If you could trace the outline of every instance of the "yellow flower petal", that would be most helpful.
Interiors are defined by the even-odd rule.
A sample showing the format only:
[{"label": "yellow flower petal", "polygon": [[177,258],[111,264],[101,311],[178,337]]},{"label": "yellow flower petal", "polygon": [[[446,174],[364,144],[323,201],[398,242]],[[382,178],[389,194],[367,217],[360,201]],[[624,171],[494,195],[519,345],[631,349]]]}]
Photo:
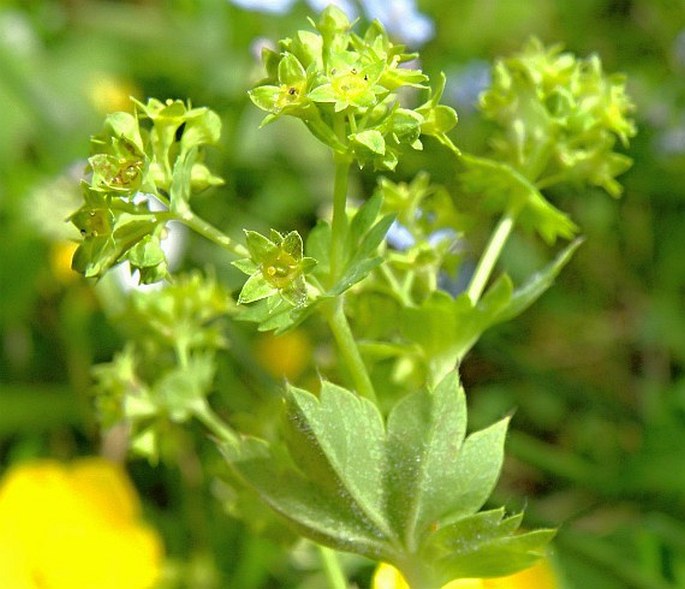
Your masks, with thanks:
[{"label": "yellow flower petal", "polygon": [[133,488],[121,467],[99,458],[78,460],[71,465],[63,465],[55,461],[46,460],[14,467],[5,476],[0,485],[0,586],[16,589],[147,589],[157,581],[161,565],[162,549],[160,540],[155,532],[140,522],[141,508]]},{"label": "yellow flower petal", "polygon": [[381,563],[376,570],[373,578],[372,589],[408,589],[408,586],[397,569],[386,563]]},{"label": "yellow flower petal", "polygon": [[549,560],[544,559],[539,561],[536,565],[510,576],[484,580],[483,588],[487,589],[556,589],[560,586]]},{"label": "yellow flower petal", "polygon": [[79,276],[71,267],[71,261],[78,244],[70,241],[62,241],[54,244],[50,251],[50,265],[56,279],[65,284],[73,281]]},{"label": "yellow flower petal", "polygon": [[[443,589],[559,589],[559,585],[549,560],[542,560],[532,567],[510,576],[487,579],[461,579],[453,581],[444,586]],[[377,569],[373,578],[372,589],[410,589],[408,585],[398,570],[390,565],[382,562]]]}]

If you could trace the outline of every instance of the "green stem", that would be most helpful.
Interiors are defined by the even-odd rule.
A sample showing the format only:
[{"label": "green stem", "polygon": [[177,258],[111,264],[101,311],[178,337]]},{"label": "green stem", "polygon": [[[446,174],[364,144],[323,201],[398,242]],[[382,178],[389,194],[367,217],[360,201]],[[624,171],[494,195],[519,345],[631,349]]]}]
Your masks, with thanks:
[{"label": "green stem", "polygon": [[389,265],[384,263],[379,268],[381,272],[386,279],[394,296],[396,296],[400,302],[405,307],[412,307],[414,304],[411,298],[410,290],[411,286],[411,282],[407,282],[406,277],[403,285],[401,285]]},{"label": "green stem", "polygon": [[567,173],[559,173],[557,174],[551,175],[538,180],[535,184],[535,188],[540,191],[565,181],[567,177]]},{"label": "green stem", "polygon": [[360,353],[343,308],[343,297],[338,297],[335,301],[331,301],[331,306],[326,314],[326,318],[337,344],[344,362],[349,370],[358,394],[377,404],[376,394],[368,372]]},{"label": "green stem", "polygon": [[462,152],[459,149],[444,132],[440,134],[435,136],[435,137],[441,144],[452,152],[458,159]]},{"label": "green stem", "polygon": [[235,432],[215,414],[206,402],[202,402],[194,411],[195,417],[213,434],[221,441],[232,445],[237,443],[237,436]]},{"label": "green stem", "polygon": [[331,285],[336,283],[342,274],[344,261],[345,243],[347,236],[348,222],[346,212],[346,204],[348,185],[349,173],[351,162],[346,156],[336,154],[335,175],[333,201],[333,209],[331,229]]},{"label": "green stem", "polygon": [[[355,387],[360,395],[376,403],[377,399],[373,385],[353,335],[343,307],[344,296],[340,296],[332,302],[325,314],[329,325],[340,351],[343,360],[351,374]],[[351,160],[346,154],[342,154],[335,152],[335,170],[332,223],[331,222],[330,285],[334,285],[343,273],[348,226],[346,207],[349,175]],[[346,122],[344,114],[340,113],[335,122],[335,132],[340,141],[345,141],[346,133]]]},{"label": "green stem", "polygon": [[[505,212],[496,227],[477,266],[476,270],[467,290],[468,296],[475,305],[481,296],[494,267],[513,228],[520,212],[526,205],[526,201],[518,202],[514,201]],[[535,179],[539,177],[547,164],[550,156],[550,141],[544,141],[537,145],[536,149],[527,159],[526,165],[514,171],[514,176],[529,189],[533,186],[541,187],[535,184]],[[448,145],[449,140],[446,136],[442,138],[443,144]],[[458,155],[458,150],[454,153]]]},{"label": "green stem", "polygon": [[317,544],[324,572],[328,581],[329,589],[348,589],[347,580],[341,566],[336,552],[329,548]]},{"label": "green stem", "polygon": [[505,213],[498,223],[479,261],[468,288],[467,293],[473,304],[477,303],[480,298],[506,242],[511,233],[520,209],[520,207],[510,207]]},{"label": "green stem", "polygon": [[230,238],[218,229],[193,213],[190,209],[186,209],[179,214],[175,218],[193,230],[207,239],[215,243],[237,256],[242,257],[249,257],[249,252],[245,247]]}]

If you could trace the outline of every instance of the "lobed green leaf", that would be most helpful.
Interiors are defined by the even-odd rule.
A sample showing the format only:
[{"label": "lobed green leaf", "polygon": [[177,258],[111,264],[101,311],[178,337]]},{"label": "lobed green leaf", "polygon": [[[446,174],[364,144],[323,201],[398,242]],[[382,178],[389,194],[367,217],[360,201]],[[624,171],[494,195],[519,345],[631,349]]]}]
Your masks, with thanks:
[{"label": "lobed green leaf", "polygon": [[[491,492],[501,469],[507,419],[466,437],[466,402],[454,371],[433,389],[408,395],[393,408],[385,426],[377,406],[341,387],[323,381],[319,397],[299,388],[287,386],[281,430],[281,442],[271,445],[249,438],[224,448],[224,455],[238,475],[259,494],[262,499],[306,537],[335,548],[394,563],[410,578],[439,578],[443,583],[459,576],[494,576],[530,565],[541,553],[552,532],[514,535],[520,523],[520,515],[505,519],[503,510],[477,513]],[[498,561],[501,556],[507,556],[506,564]]]}]

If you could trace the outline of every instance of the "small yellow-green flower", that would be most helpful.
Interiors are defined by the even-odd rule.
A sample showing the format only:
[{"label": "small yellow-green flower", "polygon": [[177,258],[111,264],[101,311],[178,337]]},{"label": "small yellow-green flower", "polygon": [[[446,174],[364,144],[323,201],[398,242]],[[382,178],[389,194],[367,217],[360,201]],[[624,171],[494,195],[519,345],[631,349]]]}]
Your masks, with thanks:
[{"label": "small yellow-green flower", "polygon": [[[509,576],[485,579],[461,579],[453,581],[444,586],[443,589],[558,589],[560,585],[548,560],[541,560],[534,566]],[[373,579],[372,589],[410,589],[408,585],[397,569],[383,562],[377,569]]]},{"label": "small yellow-green flower", "polygon": [[[294,54],[286,52],[280,58],[277,70],[278,78],[275,84],[263,84],[250,91],[249,96],[256,106],[275,115],[287,114],[298,116],[304,113],[310,101],[307,95],[308,75],[302,64]],[[266,123],[273,118],[267,118]]]},{"label": "small yellow-green flower", "polygon": [[339,112],[349,107],[364,109],[372,107],[380,103],[389,91],[376,83],[382,73],[382,64],[375,64],[366,68],[357,67],[335,68],[329,75],[329,82],[321,85],[309,93],[309,98],[315,102],[334,103],[334,112]]},{"label": "small yellow-green flower", "polygon": [[158,535],[142,522],[139,501],[122,468],[104,459],[91,458],[79,460],[67,465],[51,460],[44,460],[17,466],[10,469],[0,482],[0,587],[10,589],[147,589],[153,586],[159,575],[162,557],[162,547]]},{"label": "small yellow-green flower", "polygon": [[235,261],[233,265],[250,276],[244,285],[239,296],[238,303],[245,304],[255,302],[272,296],[278,293],[294,306],[300,306],[306,299],[306,286],[304,277],[316,264],[316,260],[303,256],[303,244],[301,236],[294,230],[284,236],[272,229],[268,238],[254,231],[246,231],[246,244],[251,257]]}]

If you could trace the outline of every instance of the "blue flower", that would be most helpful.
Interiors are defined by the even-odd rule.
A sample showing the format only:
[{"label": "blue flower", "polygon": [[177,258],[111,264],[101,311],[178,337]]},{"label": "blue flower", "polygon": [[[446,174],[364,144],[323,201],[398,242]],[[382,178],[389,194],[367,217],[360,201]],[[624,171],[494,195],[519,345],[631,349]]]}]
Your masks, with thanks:
[{"label": "blue flower", "polygon": [[396,220],[391,225],[386,235],[386,240],[390,246],[399,251],[405,251],[412,247],[416,242],[415,238],[409,229]]},{"label": "blue flower", "polygon": [[[414,246],[417,240],[410,229],[396,220],[391,225],[386,235],[386,239],[389,245],[396,250],[401,251],[405,251]],[[457,232],[451,228],[442,228],[434,231],[427,236],[426,240],[429,246],[436,249],[442,242],[448,241],[455,244],[458,240]]]},{"label": "blue flower", "polygon": [[460,115],[466,112],[474,111],[478,105],[479,98],[481,93],[488,88],[491,82],[490,65],[488,62],[481,60],[472,60],[460,68],[449,72],[447,86],[445,90],[445,96],[448,102],[458,107]]},{"label": "blue flower", "polygon": [[351,21],[357,18],[358,12],[354,2],[351,0],[307,0],[308,5],[317,12],[321,12],[329,5],[334,5],[336,6],[345,12]]},{"label": "blue flower", "polygon": [[[415,0],[359,0],[365,14],[369,20],[377,19],[382,23],[390,35],[411,47],[420,47],[435,35],[435,26],[431,19],[418,11]],[[283,14],[289,11],[296,0],[230,0],[233,4],[245,9],[249,10],[279,14]],[[359,15],[354,0],[307,0],[307,4],[315,11],[319,12],[332,3],[344,11],[352,21]]]},{"label": "blue flower", "polygon": [[458,236],[455,230],[451,228],[441,228],[433,232],[428,236],[427,241],[431,247],[436,248],[442,241],[457,242]]},{"label": "blue flower", "polygon": [[[453,297],[457,297],[467,289],[475,268],[473,261],[465,254],[464,246],[455,230],[451,228],[442,228],[434,231],[427,236],[426,241],[428,246],[434,249],[447,247],[452,254],[458,254],[462,259],[457,269],[450,271],[442,269],[437,272],[437,285],[438,289],[448,293]],[[386,240],[389,246],[399,252],[406,252],[417,244],[417,240],[410,230],[398,221],[393,221],[386,235]]]},{"label": "blue flower", "polygon": [[[284,14],[290,10],[295,2],[295,0],[229,0],[235,5],[247,10],[277,14]],[[354,3],[350,0],[306,0],[310,7],[317,12],[323,11],[328,5],[332,4],[337,6],[345,12],[352,20],[357,17],[357,11]]]},{"label": "blue flower", "polygon": [[412,47],[421,46],[433,37],[435,33],[435,25],[431,19],[418,11],[414,0],[362,0],[361,3],[365,13],[369,19],[378,19],[384,26],[390,35]]},{"label": "blue flower", "polygon": [[295,0],[229,0],[235,5],[248,10],[278,14],[284,14],[290,10]]}]

